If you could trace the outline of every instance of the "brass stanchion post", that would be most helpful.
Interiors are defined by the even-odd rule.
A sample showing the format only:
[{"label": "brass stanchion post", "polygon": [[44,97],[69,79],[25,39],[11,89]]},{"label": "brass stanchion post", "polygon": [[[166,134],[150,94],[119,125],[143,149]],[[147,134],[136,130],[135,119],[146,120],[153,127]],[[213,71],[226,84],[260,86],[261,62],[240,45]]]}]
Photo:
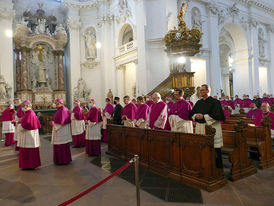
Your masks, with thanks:
[{"label": "brass stanchion post", "polygon": [[135,178],[136,190],[137,206],[140,206],[140,189],[139,174],[139,157],[138,155],[134,155],[135,169]]}]

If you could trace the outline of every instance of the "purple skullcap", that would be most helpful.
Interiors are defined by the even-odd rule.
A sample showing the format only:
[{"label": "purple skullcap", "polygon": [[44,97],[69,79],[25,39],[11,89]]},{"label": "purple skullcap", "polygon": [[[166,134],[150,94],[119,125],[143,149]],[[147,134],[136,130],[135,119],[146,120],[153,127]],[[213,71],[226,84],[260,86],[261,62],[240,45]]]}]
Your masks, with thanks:
[{"label": "purple skullcap", "polygon": [[25,100],[23,103],[31,104],[30,100]]},{"label": "purple skullcap", "polygon": [[74,100],[74,103],[80,104],[80,101],[78,100]]},{"label": "purple skullcap", "polygon": [[61,104],[65,103],[64,102],[62,98],[57,98],[57,100],[55,100]]},{"label": "purple skullcap", "polygon": [[254,106],[252,105],[257,105],[254,103],[250,103],[249,107]]}]

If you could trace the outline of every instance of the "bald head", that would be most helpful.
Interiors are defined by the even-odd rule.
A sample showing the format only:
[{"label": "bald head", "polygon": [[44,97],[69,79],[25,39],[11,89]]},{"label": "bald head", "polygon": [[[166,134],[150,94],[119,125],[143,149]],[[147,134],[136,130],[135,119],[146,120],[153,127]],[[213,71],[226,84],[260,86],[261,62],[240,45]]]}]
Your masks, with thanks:
[{"label": "bald head", "polygon": [[155,103],[157,103],[161,100],[161,96],[160,93],[156,92],[154,94],[153,92],[152,98]]},{"label": "bald head", "polygon": [[263,102],[261,106],[262,111],[265,113],[269,111],[269,104],[267,102]]}]

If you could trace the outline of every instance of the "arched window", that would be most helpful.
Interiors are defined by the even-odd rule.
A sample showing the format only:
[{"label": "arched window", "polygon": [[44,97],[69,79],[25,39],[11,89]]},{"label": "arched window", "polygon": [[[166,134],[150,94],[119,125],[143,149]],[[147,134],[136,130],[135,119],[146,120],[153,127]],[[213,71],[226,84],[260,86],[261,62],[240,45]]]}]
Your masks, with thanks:
[{"label": "arched window", "polygon": [[126,25],[121,31],[122,33],[122,37],[120,42],[120,46],[128,43],[132,41],[133,41],[133,31],[131,26],[130,25]]}]

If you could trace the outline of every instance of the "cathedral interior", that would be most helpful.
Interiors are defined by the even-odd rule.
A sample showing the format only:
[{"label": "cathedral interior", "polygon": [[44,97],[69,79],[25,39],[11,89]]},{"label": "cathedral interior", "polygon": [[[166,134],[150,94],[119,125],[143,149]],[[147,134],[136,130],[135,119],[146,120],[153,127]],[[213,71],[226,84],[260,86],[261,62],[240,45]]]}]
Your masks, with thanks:
[{"label": "cathedral interior", "polygon": [[[212,161],[212,140],[189,136],[183,137],[176,133],[160,131],[153,133],[146,130],[131,130],[126,127],[120,130],[107,122],[112,141],[101,143],[102,155],[94,157],[86,156],[84,148],[71,148],[72,163],[66,166],[55,166],[52,162],[53,157],[50,141],[52,133],[52,119],[56,111],[52,104],[58,99],[62,99],[69,110],[73,109],[76,99],[81,103],[81,107],[88,108],[93,99],[98,107],[103,111],[108,97],[113,104],[116,97],[120,97],[121,103],[124,107],[123,97],[128,95],[131,99],[159,92],[163,100],[172,96],[177,89],[183,90],[185,99],[189,98],[195,104],[199,99],[200,85],[207,84],[210,88],[210,95],[222,101],[226,96],[231,100],[235,100],[235,95],[262,98],[267,96],[273,99],[274,90],[274,0],[0,0],[0,109],[1,113],[16,99],[31,101],[33,112],[43,114],[43,131],[40,135],[41,146],[40,151],[42,166],[35,170],[19,170],[18,165],[18,153],[0,144],[0,205],[7,206],[58,205],[83,191],[102,180],[125,164],[131,156],[140,152],[140,185],[141,206],[188,206],[192,205],[219,206],[274,206],[274,146],[270,123],[260,126],[268,129],[263,131],[249,128],[251,122],[243,118],[244,110],[229,119],[222,130],[233,130],[225,134],[230,137],[233,132],[238,136],[230,142],[230,148],[225,153],[224,175],[209,167],[197,167]],[[135,169],[133,164],[125,170],[105,184],[70,205],[100,205],[127,206],[136,205]],[[253,135],[257,138],[263,138],[255,145],[239,147],[241,142],[250,140],[242,134]],[[267,150],[265,155],[260,156],[251,164],[249,160],[255,146],[259,152]],[[244,153],[231,152],[236,147],[241,151],[251,154],[246,160],[240,159]],[[4,132],[1,136],[1,144],[4,140]],[[153,142],[156,136],[160,142]],[[274,110],[274,104],[270,109]]]}]

